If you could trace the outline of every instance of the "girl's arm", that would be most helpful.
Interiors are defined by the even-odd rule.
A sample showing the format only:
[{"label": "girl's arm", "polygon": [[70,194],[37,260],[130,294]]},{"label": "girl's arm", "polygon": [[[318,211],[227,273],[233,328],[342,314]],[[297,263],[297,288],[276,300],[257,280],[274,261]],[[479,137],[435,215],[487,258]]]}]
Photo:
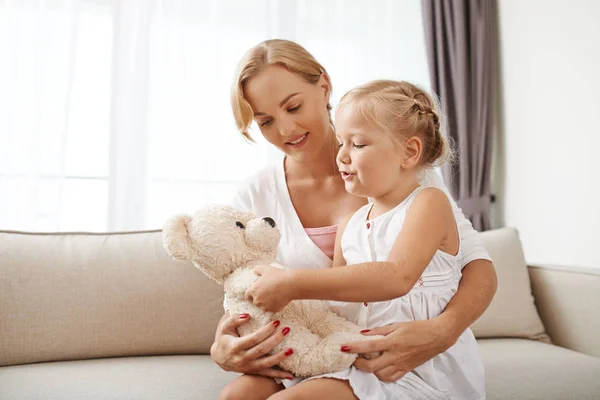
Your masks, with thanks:
[{"label": "girl's arm", "polygon": [[[294,270],[289,273],[285,290],[289,290],[289,296],[293,299],[317,299],[356,302],[382,301],[403,296],[409,292],[422,274],[437,250],[448,246],[452,236],[457,242],[456,225],[452,209],[446,195],[438,189],[426,188],[414,199],[408,211],[404,225],[393,246],[386,262],[371,262],[353,265],[348,268],[334,268],[322,270]],[[336,251],[340,253],[339,244],[341,234],[336,239]]]},{"label": "girl's arm", "polygon": [[346,261],[343,256],[341,244],[342,237],[348,223],[353,214],[351,213],[343,219],[338,226],[337,230],[336,235],[334,250],[334,255],[332,265],[332,267],[337,267],[346,266]]},{"label": "girl's arm", "polygon": [[[479,236],[478,232],[474,230],[470,221],[465,216],[452,197],[441,176],[432,168],[427,168],[420,181],[421,185],[431,187],[435,187],[443,191],[447,195],[453,210],[461,241],[461,254],[462,260],[461,264],[462,269],[468,265],[483,265],[489,267],[490,263],[483,262],[483,260],[487,260],[491,261],[490,257],[483,245]],[[481,262],[472,263],[477,260],[482,260]]]}]

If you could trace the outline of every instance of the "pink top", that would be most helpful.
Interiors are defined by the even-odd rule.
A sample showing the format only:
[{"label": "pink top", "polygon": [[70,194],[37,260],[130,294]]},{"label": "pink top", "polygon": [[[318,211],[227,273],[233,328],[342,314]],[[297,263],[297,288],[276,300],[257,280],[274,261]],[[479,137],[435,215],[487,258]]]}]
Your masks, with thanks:
[{"label": "pink top", "polygon": [[332,225],[334,226],[330,226],[315,228],[305,228],[306,233],[318,248],[326,255],[331,259],[333,259],[335,243],[335,239],[337,230],[337,225]]}]

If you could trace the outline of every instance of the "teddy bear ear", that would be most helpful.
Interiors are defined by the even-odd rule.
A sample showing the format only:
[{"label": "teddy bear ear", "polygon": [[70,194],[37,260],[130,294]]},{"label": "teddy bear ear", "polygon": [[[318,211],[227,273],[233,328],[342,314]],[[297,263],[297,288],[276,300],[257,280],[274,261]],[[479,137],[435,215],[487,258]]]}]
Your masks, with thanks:
[{"label": "teddy bear ear", "polygon": [[176,215],[167,220],[163,228],[163,245],[168,254],[178,261],[192,261],[194,253],[191,244],[188,232],[187,225],[192,219],[192,217],[184,214]]}]

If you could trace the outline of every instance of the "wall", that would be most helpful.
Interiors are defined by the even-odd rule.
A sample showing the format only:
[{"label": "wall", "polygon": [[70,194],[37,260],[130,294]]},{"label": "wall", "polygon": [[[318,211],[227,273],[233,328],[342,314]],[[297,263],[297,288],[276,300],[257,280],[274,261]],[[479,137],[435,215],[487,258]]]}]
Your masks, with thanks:
[{"label": "wall", "polygon": [[541,263],[600,267],[600,169],[598,165],[600,144],[600,2],[585,0],[558,1],[529,0],[524,2],[510,1],[499,1],[499,41],[500,47],[498,135],[493,188],[498,198],[493,211],[493,225],[498,226],[513,226],[519,229],[524,244],[526,256],[530,263]]}]

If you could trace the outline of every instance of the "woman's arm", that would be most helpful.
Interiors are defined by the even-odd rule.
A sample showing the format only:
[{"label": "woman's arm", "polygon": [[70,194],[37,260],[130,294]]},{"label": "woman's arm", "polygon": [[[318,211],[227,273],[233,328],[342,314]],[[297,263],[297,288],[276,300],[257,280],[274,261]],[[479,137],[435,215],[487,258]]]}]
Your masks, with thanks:
[{"label": "woman's arm", "polygon": [[497,287],[497,276],[493,265],[491,261],[481,259],[472,261],[463,269],[458,291],[453,297],[442,314],[437,317],[441,327],[445,327],[447,335],[452,339],[450,344],[454,344],[460,335],[478,319],[485,311],[491,302],[495,294]]}]

